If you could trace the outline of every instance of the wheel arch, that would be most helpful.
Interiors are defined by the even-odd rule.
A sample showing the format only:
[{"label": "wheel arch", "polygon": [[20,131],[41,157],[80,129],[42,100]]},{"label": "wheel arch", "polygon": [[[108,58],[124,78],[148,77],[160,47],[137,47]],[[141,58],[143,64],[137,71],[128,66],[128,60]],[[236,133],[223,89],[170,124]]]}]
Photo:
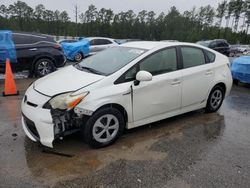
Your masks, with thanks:
[{"label": "wheel arch", "polygon": [[81,50],[78,51],[74,53],[74,58],[79,52],[81,54],[83,58],[85,57],[84,52]]},{"label": "wheel arch", "polygon": [[30,70],[32,74],[34,73],[35,69],[35,65],[39,60],[44,59],[48,59],[52,61],[53,63],[54,69],[56,67],[55,63],[55,59],[52,57],[48,55],[41,55],[43,56],[39,56],[34,59],[33,58],[32,65],[31,70]]},{"label": "wheel arch", "polygon": [[101,109],[106,108],[115,108],[120,111],[124,118],[125,122],[128,122],[128,114],[126,110],[122,105],[115,103],[111,103],[103,105],[101,107],[97,108],[95,112]]},{"label": "wheel arch", "polygon": [[221,82],[220,82],[216,84],[213,88],[217,86],[219,86],[223,88],[224,92],[224,94],[225,94],[227,90],[226,85],[225,83]]},{"label": "wheel arch", "polygon": [[81,53],[81,54],[84,60],[85,56],[84,53],[81,49],[81,51],[78,52]]},{"label": "wheel arch", "polygon": [[211,89],[209,91],[207,95],[207,97],[206,101],[207,101],[212,90],[217,86],[219,86],[223,88],[224,92],[224,98],[227,90],[226,84],[223,82],[219,82],[215,84],[214,84],[212,88],[211,86]]}]

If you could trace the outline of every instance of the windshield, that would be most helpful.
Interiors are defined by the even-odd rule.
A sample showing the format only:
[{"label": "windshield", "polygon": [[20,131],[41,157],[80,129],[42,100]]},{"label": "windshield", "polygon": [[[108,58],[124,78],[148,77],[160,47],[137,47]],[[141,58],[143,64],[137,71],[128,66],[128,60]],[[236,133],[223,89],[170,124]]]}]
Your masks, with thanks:
[{"label": "windshield", "polygon": [[142,49],[123,47],[114,47],[107,49],[92,56],[83,60],[83,61],[76,65],[76,68],[78,68],[98,74],[107,75],[109,75],[117,71],[129,63],[136,58],[143,54],[146,50]]}]

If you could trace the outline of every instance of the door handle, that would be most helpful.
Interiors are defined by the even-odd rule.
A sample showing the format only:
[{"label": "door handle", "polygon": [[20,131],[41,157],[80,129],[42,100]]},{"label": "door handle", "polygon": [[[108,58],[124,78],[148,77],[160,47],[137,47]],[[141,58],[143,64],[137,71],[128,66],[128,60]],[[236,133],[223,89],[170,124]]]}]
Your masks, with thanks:
[{"label": "door handle", "polygon": [[210,75],[214,73],[210,70],[207,70],[205,74],[206,75]]},{"label": "door handle", "polygon": [[130,91],[123,93],[123,96],[128,95],[132,93],[131,89]]},{"label": "door handle", "polygon": [[38,49],[36,48],[33,48],[28,50],[32,51],[36,51]]},{"label": "door handle", "polygon": [[173,85],[178,85],[182,82],[178,79],[174,79],[172,83],[170,84]]}]

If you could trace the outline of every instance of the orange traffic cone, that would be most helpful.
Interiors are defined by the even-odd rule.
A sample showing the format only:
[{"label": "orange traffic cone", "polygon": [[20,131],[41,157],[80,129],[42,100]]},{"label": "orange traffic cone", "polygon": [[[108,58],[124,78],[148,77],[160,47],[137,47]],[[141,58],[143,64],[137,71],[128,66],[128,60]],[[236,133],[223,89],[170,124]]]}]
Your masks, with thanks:
[{"label": "orange traffic cone", "polygon": [[12,71],[9,59],[6,60],[5,73],[5,86],[4,90],[3,95],[4,96],[19,95],[19,93],[16,88],[16,85],[14,80]]}]

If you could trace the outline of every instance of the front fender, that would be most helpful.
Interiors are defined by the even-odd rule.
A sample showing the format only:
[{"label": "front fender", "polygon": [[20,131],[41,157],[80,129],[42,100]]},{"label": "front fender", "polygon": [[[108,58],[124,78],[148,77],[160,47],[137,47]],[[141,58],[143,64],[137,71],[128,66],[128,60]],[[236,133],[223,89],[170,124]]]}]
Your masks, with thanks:
[{"label": "front fender", "polygon": [[131,122],[132,120],[132,109],[131,94],[125,95],[121,94],[116,96],[112,95],[110,96],[97,99],[83,101],[75,107],[74,111],[76,112],[74,113],[81,114],[91,116],[93,113],[103,106],[111,104],[117,104],[121,106],[126,110],[128,117],[128,122]]}]

